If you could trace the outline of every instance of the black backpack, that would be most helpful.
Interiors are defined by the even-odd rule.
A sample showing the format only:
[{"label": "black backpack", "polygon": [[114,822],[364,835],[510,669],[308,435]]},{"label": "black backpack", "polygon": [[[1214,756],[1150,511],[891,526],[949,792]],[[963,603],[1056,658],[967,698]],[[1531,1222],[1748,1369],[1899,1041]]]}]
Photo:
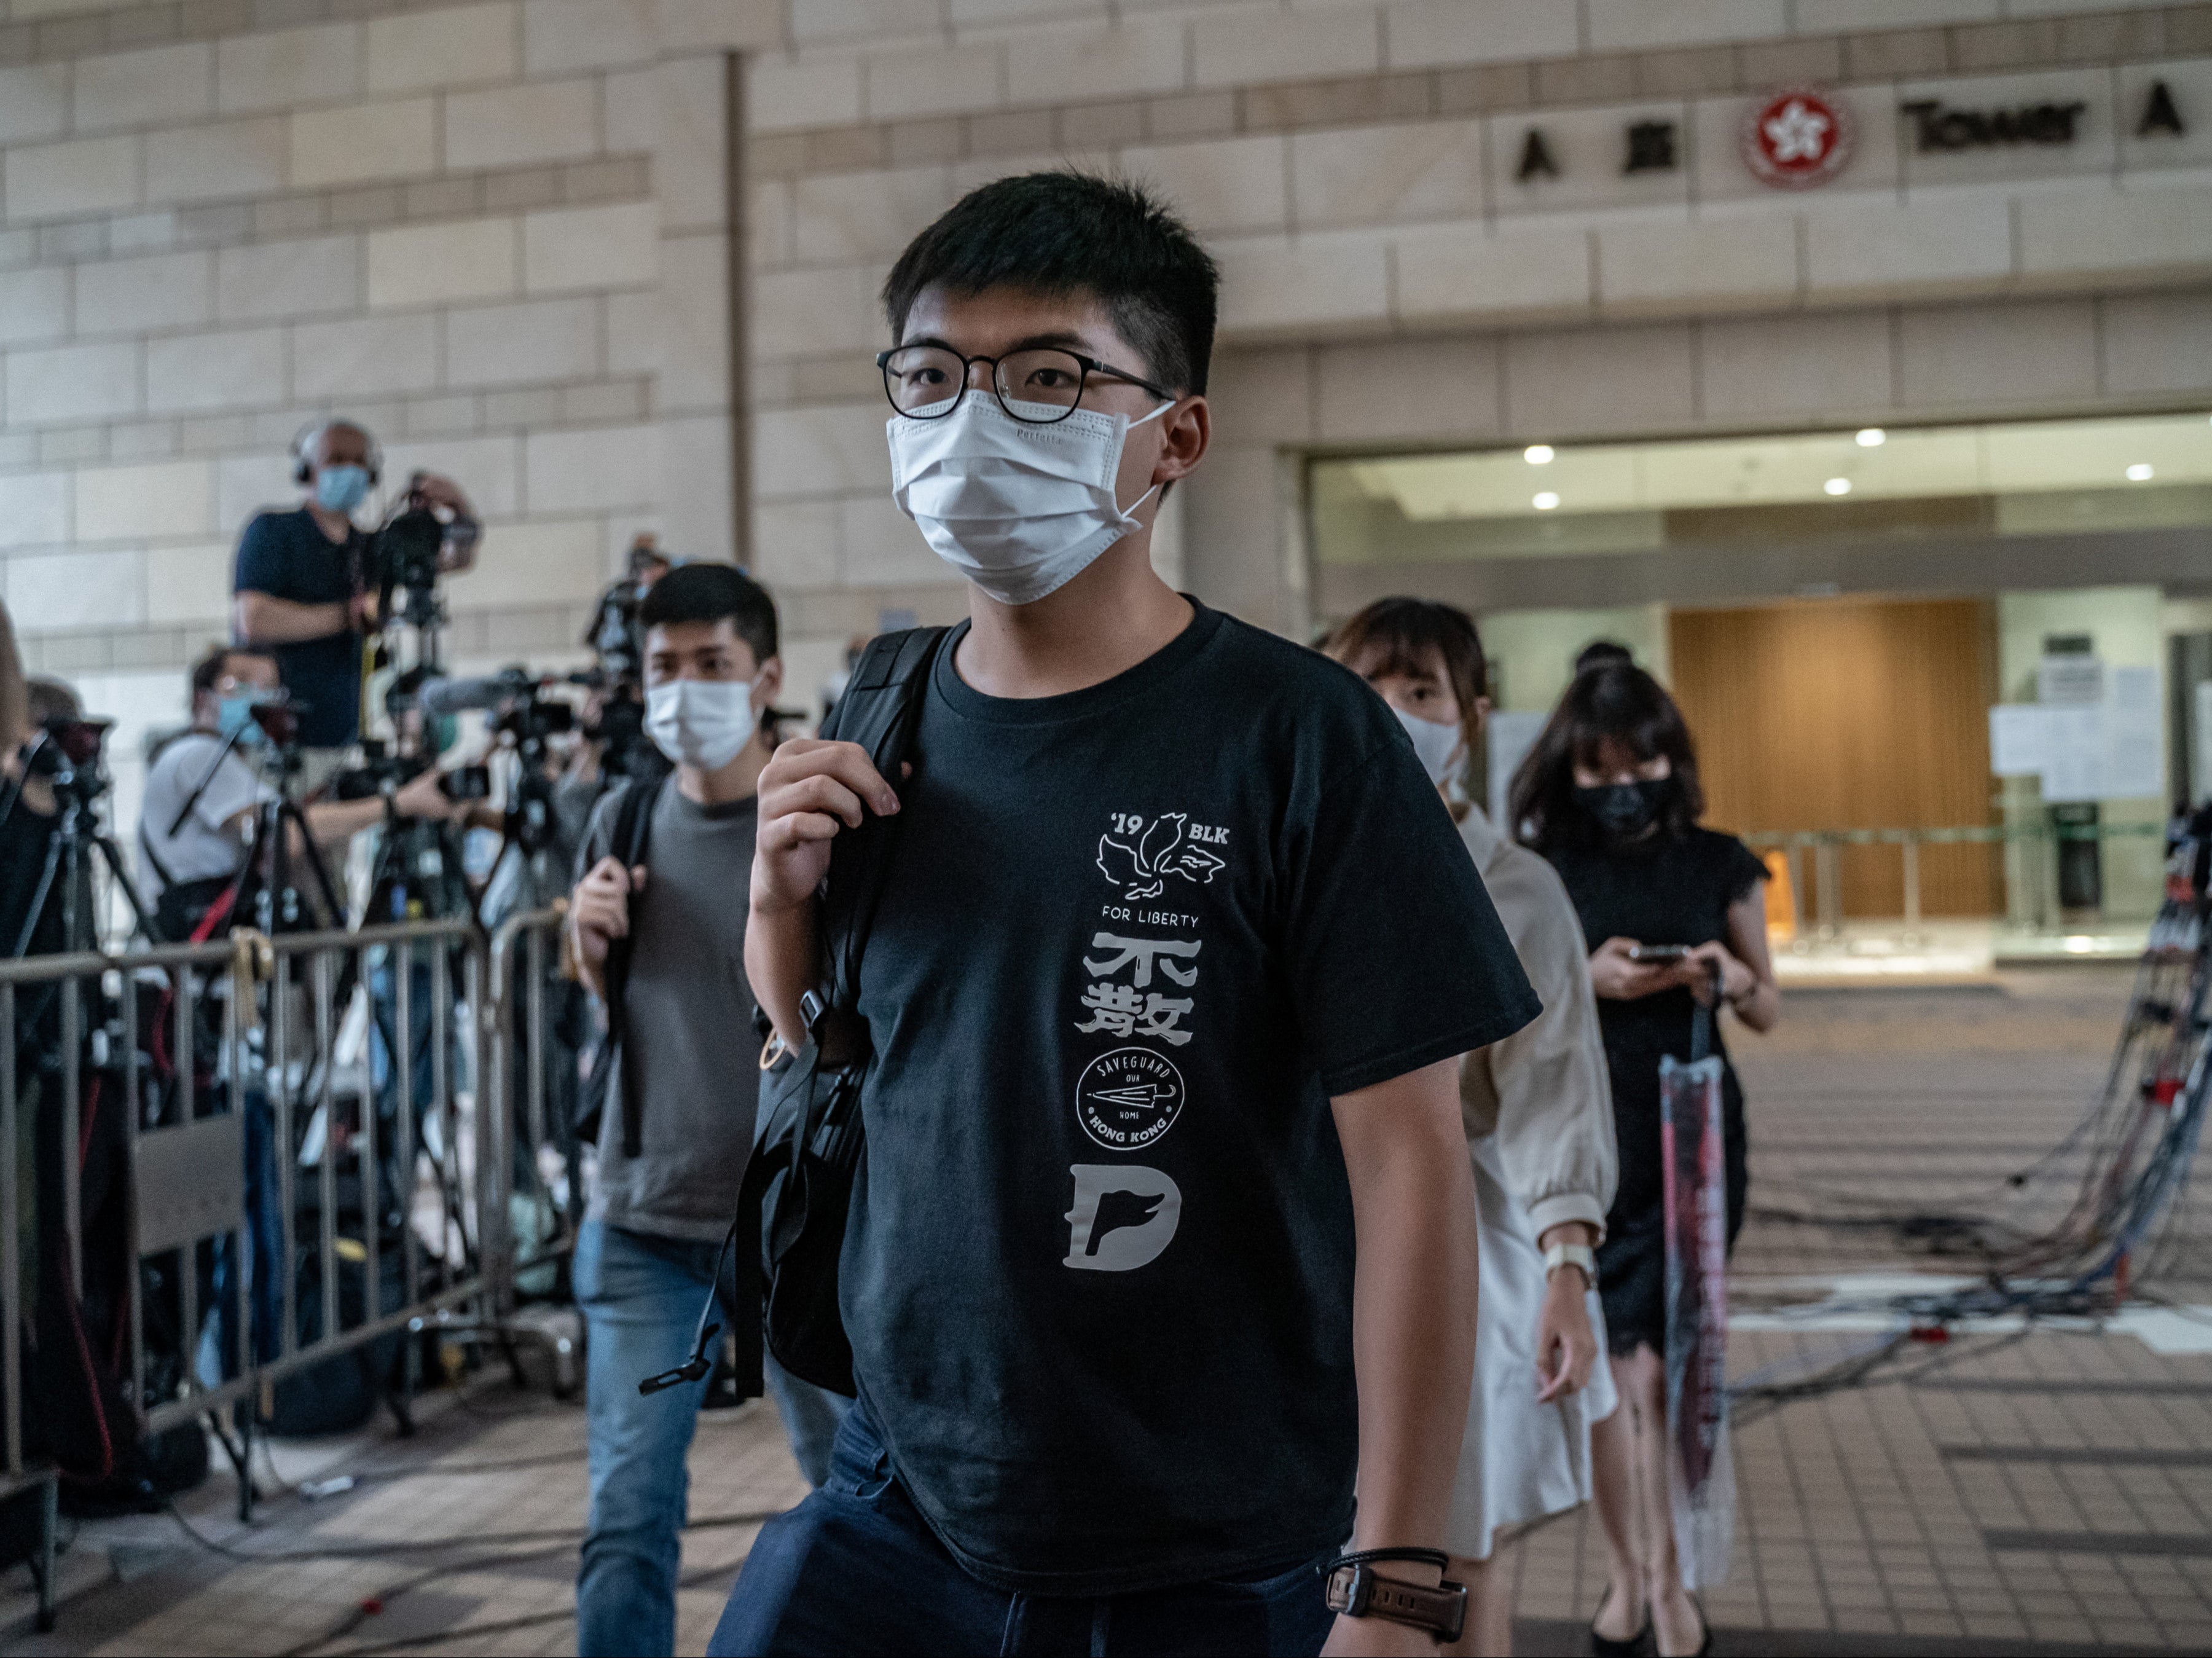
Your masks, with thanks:
[{"label": "black backpack", "polygon": [[[597,1142],[608,1096],[623,1072],[626,1029],[625,995],[632,951],[632,938],[627,935],[610,941],[604,972],[606,1029],[592,1054],[580,1096],[575,1133],[579,1145]],[[627,872],[644,863],[650,836],[653,811],[668,773],[655,768],[623,783],[609,843],[611,855],[619,856]],[[623,1155],[634,1158],[641,1154],[641,1102],[638,1090],[626,1083],[620,1089]]]}]

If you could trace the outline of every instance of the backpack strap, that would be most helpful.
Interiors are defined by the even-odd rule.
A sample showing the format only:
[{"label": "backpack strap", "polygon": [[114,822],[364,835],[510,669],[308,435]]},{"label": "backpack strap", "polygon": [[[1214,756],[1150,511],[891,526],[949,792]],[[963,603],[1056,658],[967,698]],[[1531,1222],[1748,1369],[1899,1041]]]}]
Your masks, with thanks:
[{"label": "backpack strap", "polygon": [[[627,1063],[625,996],[632,950],[630,935],[611,940],[604,975],[606,993],[607,1032],[603,1050],[621,1081],[620,1094],[623,1154],[633,1159],[641,1154],[641,1102],[637,1090],[630,1085]],[[658,775],[625,780],[616,805],[610,850],[621,859],[626,872],[644,862],[649,842],[653,812],[666,778]]]}]

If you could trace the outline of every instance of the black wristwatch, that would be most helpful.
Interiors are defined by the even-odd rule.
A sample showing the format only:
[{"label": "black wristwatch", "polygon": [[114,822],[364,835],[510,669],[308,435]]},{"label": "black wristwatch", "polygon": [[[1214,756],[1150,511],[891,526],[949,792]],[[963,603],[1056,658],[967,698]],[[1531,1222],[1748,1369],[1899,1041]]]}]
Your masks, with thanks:
[{"label": "black wristwatch", "polygon": [[1383,1576],[1372,1569],[1376,1562],[1400,1562],[1432,1565],[1441,1571],[1449,1567],[1449,1557],[1442,1551],[1421,1548],[1384,1548],[1347,1552],[1319,1569],[1326,1578],[1326,1603],[1330,1610],[1352,1618],[1374,1617],[1428,1632],[1440,1646],[1457,1641],[1464,1628],[1467,1592],[1464,1584],[1445,1580],[1433,1589]]}]

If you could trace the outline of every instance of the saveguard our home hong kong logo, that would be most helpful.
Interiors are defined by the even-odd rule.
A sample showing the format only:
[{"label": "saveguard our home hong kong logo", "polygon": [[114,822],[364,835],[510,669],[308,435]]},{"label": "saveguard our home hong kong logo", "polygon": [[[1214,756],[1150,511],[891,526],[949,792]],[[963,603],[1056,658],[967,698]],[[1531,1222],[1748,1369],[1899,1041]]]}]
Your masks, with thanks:
[{"label": "saveguard our home hong kong logo", "polygon": [[1112,1151],[1133,1151],[1151,1145],[1167,1133],[1179,1114],[1186,1094],[1180,1070],[1164,1055],[1143,1048],[1117,1048],[1091,1061],[1078,1083],[1077,1105],[1079,1120],[1089,1138]]}]

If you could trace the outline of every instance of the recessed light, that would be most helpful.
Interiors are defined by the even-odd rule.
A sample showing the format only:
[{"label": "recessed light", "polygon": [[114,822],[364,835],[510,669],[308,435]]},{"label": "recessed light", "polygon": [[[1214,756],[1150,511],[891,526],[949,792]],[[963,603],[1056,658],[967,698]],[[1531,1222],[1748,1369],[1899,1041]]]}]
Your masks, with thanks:
[{"label": "recessed light", "polygon": [[1860,429],[1856,434],[1856,441],[1858,446],[1872,448],[1882,446],[1887,440],[1887,432],[1882,428],[1871,427]]},{"label": "recessed light", "polygon": [[1556,509],[1560,504],[1560,495],[1549,490],[1537,493],[1533,498],[1532,504],[1537,511],[1549,511]]},{"label": "recessed light", "polygon": [[2146,463],[2136,463],[2128,466],[2125,471],[2125,476],[2129,481],[2136,483],[2148,482],[2154,476],[2154,466]]},{"label": "recessed light", "polygon": [[1842,496],[1849,494],[1853,487],[1850,479],[1838,477],[1827,479],[1823,486],[1825,493],[1831,496]]},{"label": "recessed light", "polygon": [[1552,462],[1555,458],[1556,452],[1551,445],[1539,443],[1529,446],[1524,450],[1523,456],[1525,461],[1532,465],[1544,465]]}]

